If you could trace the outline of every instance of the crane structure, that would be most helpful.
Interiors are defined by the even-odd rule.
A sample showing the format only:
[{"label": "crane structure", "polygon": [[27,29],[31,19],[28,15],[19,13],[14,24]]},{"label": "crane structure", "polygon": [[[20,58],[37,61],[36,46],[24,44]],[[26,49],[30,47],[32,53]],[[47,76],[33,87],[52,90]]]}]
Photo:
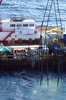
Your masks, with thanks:
[{"label": "crane structure", "polygon": [[[49,33],[51,34],[51,33],[57,33],[56,35],[56,39],[57,41],[55,41],[55,44],[57,44],[57,48],[56,47],[54,47],[54,54],[53,55],[54,55],[54,58],[53,58],[53,64],[52,65],[53,65],[52,67],[52,76],[53,76],[53,69],[54,69],[54,64],[55,62],[54,62],[55,56],[56,55],[55,52],[57,51],[55,49],[57,49],[58,51],[59,52],[59,50],[60,50],[60,53],[58,53],[57,58],[58,59],[58,80],[57,80],[57,86],[59,82],[59,73],[60,73],[60,67],[62,72],[61,72],[61,75],[63,73],[63,28],[62,28],[62,22],[61,22],[60,11],[59,11],[59,4],[58,4],[58,0],[51,0],[50,10],[49,10],[48,20],[47,20],[47,25],[46,25],[46,28],[43,25],[45,19],[47,8],[49,3],[49,0],[47,1],[47,5],[45,10],[44,17],[43,17],[42,25],[41,25],[41,31],[40,31],[40,46],[42,46],[42,33],[44,31],[45,32],[45,39],[44,39],[44,48],[46,48],[46,50],[47,50],[48,45],[47,45],[47,35]],[[49,18],[50,18],[50,13],[51,13],[52,5],[54,4],[55,18],[56,18],[56,26],[58,26],[56,28],[48,28]],[[47,85],[49,85],[48,70],[49,69],[48,61],[49,59],[48,59],[48,54],[46,53],[46,59],[43,58],[43,56],[42,56],[42,61],[41,61],[41,82],[40,82],[40,85],[42,83],[42,79],[43,79],[43,63],[44,63],[44,61],[46,61],[46,67],[47,67]],[[56,2],[57,2],[57,8],[58,8],[59,18],[60,19],[60,24],[61,24],[61,30],[59,29],[58,20],[57,20],[57,13],[56,13]],[[61,39],[62,40],[62,48],[60,49],[58,48],[59,41],[58,41],[59,39],[58,33],[61,33],[62,34]],[[55,1],[57,1],[55,2]],[[42,49],[41,50],[42,51]],[[47,51],[46,51],[47,52]],[[59,56],[60,55],[60,56]],[[61,76],[62,76],[62,75]]]},{"label": "crane structure", "polygon": [[[41,27],[41,31],[40,35],[42,35],[42,31],[46,32],[45,33],[45,40],[43,41],[46,41],[47,37],[46,36],[47,33],[51,33],[49,34],[53,33],[57,33],[56,37],[58,40],[58,33],[62,33],[62,40],[63,38],[63,31],[61,19],[60,14],[59,7],[58,0],[51,0],[51,3],[48,17],[46,28],[43,26],[44,21],[45,19],[47,8],[49,4],[49,0],[47,2],[47,4],[44,15]],[[52,7],[53,4],[54,6],[55,16],[56,20],[56,24],[57,28],[48,28],[48,25],[51,11]],[[59,29],[57,17],[56,10],[56,3],[58,4],[57,5],[59,16],[61,26],[61,30]],[[47,42],[45,42],[45,43],[46,43]],[[55,2],[55,1],[56,1],[56,2]]]}]

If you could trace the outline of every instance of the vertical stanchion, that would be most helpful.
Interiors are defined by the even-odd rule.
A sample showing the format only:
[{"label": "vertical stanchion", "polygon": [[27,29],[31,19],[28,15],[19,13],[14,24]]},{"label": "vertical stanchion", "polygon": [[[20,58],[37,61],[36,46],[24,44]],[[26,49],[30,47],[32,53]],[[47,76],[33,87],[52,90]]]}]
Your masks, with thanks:
[{"label": "vertical stanchion", "polygon": [[41,43],[42,45],[41,34],[43,33],[40,33],[40,40],[39,51],[39,60],[38,71],[38,80],[39,82],[39,78],[40,66],[40,51],[41,53],[40,48]]},{"label": "vertical stanchion", "polygon": [[47,58],[47,86],[49,86],[49,82],[48,73],[48,56]]},{"label": "vertical stanchion", "polygon": [[62,82],[63,74],[63,56],[62,54],[61,63],[61,80]]},{"label": "vertical stanchion", "polygon": [[47,69],[47,86],[49,86],[49,82],[48,73],[48,56],[47,45],[47,41],[46,34],[45,32],[45,37],[44,46],[46,46],[46,57]]},{"label": "vertical stanchion", "polygon": [[39,78],[40,66],[40,45],[39,47],[39,59],[38,70],[38,81],[39,83]]},{"label": "vertical stanchion", "polygon": [[57,85],[57,87],[59,83],[59,79],[60,69],[60,59],[58,55],[58,76]]},{"label": "vertical stanchion", "polygon": [[58,35],[58,31],[56,37],[57,41],[56,42],[57,46],[57,50],[56,53],[57,51],[58,61],[58,76],[57,85],[57,87],[59,83],[59,79],[60,69],[60,60],[59,49],[59,45],[58,38],[59,40]]},{"label": "vertical stanchion", "polygon": [[41,60],[42,58],[41,63],[41,77],[40,86],[42,84],[43,76],[43,55],[42,57]]},{"label": "vertical stanchion", "polygon": [[54,65],[55,53],[55,49],[54,51],[54,55],[53,60],[52,71],[51,80],[53,76]]},{"label": "vertical stanchion", "polygon": [[[62,50],[59,46],[58,44],[58,76],[57,85],[58,87],[59,81],[60,72],[61,60],[61,52]],[[57,35],[57,39],[60,39],[58,37]],[[59,45],[59,40],[58,43]],[[57,34],[58,34],[58,33],[57,32]]]},{"label": "vertical stanchion", "polygon": [[63,70],[63,34],[62,37],[62,43],[61,54],[62,55],[61,60],[61,80],[62,82]]}]

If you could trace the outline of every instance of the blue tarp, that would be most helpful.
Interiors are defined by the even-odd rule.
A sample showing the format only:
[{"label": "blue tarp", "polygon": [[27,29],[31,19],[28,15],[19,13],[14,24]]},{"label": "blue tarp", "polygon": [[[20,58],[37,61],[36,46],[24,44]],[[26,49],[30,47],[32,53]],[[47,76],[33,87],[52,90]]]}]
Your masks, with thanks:
[{"label": "blue tarp", "polygon": [[5,47],[0,47],[0,52],[7,52],[7,51],[11,52],[11,48],[7,47],[9,48]]}]

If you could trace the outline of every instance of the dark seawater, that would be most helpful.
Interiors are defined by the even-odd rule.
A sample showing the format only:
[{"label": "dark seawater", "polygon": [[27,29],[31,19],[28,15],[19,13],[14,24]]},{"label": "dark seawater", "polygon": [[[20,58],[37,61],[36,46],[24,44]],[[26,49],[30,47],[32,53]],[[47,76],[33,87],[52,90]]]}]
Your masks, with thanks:
[{"label": "dark seawater", "polygon": [[[49,87],[47,84],[47,75],[45,71],[44,71],[42,84],[40,86],[40,78],[38,78],[38,72],[35,70],[30,70],[22,69],[24,70],[8,71],[0,71],[0,100],[66,100],[66,75],[64,72],[63,77],[62,81],[61,79],[61,75],[59,78],[59,83],[57,87],[57,85],[58,73],[54,73],[52,79],[51,78],[51,73],[50,71],[48,76],[49,80]],[[39,76],[41,77],[41,73]]]},{"label": "dark seawater", "polygon": [[[0,73],[0,100],[66,100],[66,73],[64,72],[63,71],[63,76],[61,81],[61,73],[59,77],[59,83],[57,87],[58,73],[59,72],[55,72],[53,75],[52,80],[51,77],[51,72],[52,74],[51,70],[48,75],[49,81],[49,86],[47,86],[47,72],[45,71],[43,75],[43,80],[41,85],[40,86],[40,81],[41,73],[39,73],[39,77],[38,79],[38,74],[37,70],[30,69],[32,70],[26,69],[20,69],[22,70],[8,71],[1,70]],[[0,18],[5,19],[10,19],[12,17],[17,17],[15,18],[20,17],[29,19],[35,18],[36,22],[36,24],[40,26],[43,19],[44,14],[47,2],[47,0],[3,0],[1,5],[0,6]],[[66,20],[66,0],[59,0],[59,5],[60,11],[63,27],[65,26]],[[49,26],[54,26],[52,27],[56,26],[56,20],[54,12],[54,8],[52,5],[52,8],[50,16]],[[47,25],[47,20],[49,12],[51,1],[52,0],[49,0],[49,5],[47,10],[46,17],[44,23],[44,25]],[[60,23],[59,16],[58,12],[57,5],[56,6],[57,14],[59,27],[61,26]]]}]

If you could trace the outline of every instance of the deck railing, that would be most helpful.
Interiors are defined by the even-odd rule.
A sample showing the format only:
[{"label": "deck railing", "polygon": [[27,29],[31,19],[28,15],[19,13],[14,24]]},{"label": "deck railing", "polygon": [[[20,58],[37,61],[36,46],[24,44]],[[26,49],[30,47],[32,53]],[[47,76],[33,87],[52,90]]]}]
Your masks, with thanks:
[{"label": "deck railing", "polygon": [[14,29],[2,29],[2,32],[14,32],[16,30]]}]

